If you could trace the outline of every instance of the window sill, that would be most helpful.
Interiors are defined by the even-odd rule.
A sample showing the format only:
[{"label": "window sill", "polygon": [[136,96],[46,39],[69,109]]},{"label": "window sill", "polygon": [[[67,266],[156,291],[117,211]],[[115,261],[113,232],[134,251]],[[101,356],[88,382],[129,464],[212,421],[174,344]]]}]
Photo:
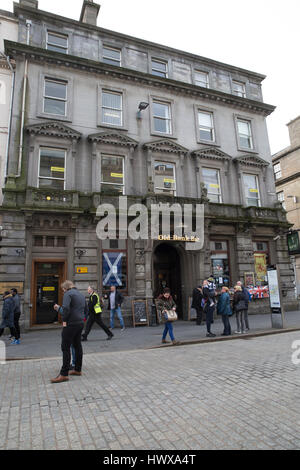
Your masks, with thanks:
[{"label": "window sill", "polygon": [[97,127],[107,129],[120,131],[119,130],[127,131],[128,133],[128,127],[124,126],[115,126],[107,124],[99,123],[101,124],[97,124]]},{"label": "window sill", "polygon": [[70,116],[63,116],[50,114],[44,113],[41,113],[37,114],[37,117],[43,119],[51,120],[56,121],[60,121],[65,122],[72,123],[72,120]]},{"label": "window sill", "polygon": [[150,135],[163,138],[167,138],[176,140],[179,139],[172,134],[170,134],[155,132],[156,131],[152,132],[151,131]]}]

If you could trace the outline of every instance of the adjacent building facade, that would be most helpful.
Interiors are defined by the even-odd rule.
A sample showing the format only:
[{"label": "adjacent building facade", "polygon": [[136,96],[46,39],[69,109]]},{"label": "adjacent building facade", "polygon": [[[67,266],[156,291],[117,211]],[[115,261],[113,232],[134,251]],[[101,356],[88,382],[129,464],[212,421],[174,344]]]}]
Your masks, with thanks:
[{"label": "adjacent building facade", "polygon": [[[5,41],[5,52],[16,61],[16,80],[8,174],[2,209],[3,225],[0,281],[18,283],[24,294],[23,324],[27,328],[39,324],[48,324],[57,320],[52,309],[53,303],[62,299],[58,284],[65,278],[72,279],[83,293],[91,283],[100,291],[107,291],[110,285],[117,285],[126,297],[124,311],[126,323],[132,324],[132,300],[146,299],[150,311],[153,300],[165,285],[170,287],[177,301],[180,318],[187,319],[192,288],[212,274],[218,285],[233,285],[238,279],[252,279],[255,284],[264,285],[267,264],[280,265],[286,306],[294,309],[293,274],[285,241],[280,237],[288,228],[285,212],[274,196],[275,187],[265,118],[275,109],[262,101],[261,83],[265,77],[259,74],[101,28],[96,26],[99,5],[84,0],[80,20],[76,21],[39,10],[37,0],[21,0],[13,9],[19,24],[18,41]],[[120,213],[119,196],[127,196],[128,207],[138,203],[150,209],[152,204],[205,204],[205,243],[201,250],[187,250],[186,241],[128,239],[120,233],[114,239],[100,240],[95,233],[100,218],[96,208],[101,204],[111,204]],[[253,308],[268,311],[268,300],[255,303]]]},{"label": "adjacent building facade", "polygon": [[288,124],[290,140],[290,146],[279,152],[273,156],[273,166],[275,178],[276,190],[278,200],[286,211],[288,220],[292,225],[291,230],[297,232],[292,235],[291,240],[294,246],[290,246],[291,253],[295,253],[292,258],[295,273],[296,289],[296,294],[299,299],[300,295],[300,249],[299,245],[300,223],[300,115]]}]

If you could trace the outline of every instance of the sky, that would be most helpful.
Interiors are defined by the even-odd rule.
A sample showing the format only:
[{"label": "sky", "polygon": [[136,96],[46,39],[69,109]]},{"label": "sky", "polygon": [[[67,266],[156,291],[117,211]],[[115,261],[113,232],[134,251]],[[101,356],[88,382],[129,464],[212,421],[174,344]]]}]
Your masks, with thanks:
[{"label": "sky", "polygon": [[[252,0],[246,3],[239,0],[168,0],[96,0],[101,6],[97,25],[101,27],[178,49],[259,73],[268,76],[263,82],[263,96],[266,103],[276,106],[276,110],[267,120],[271,153],[274,154],[290,145],[287,123],[300,115],[300,61],[298,52],[300,35],[299,21],[300,15],[300,0]],[[79,20],[83,0],[39,0],[39,8],[63,16]],[[0,9],[13,11],[13,0],[0,0]]]}]

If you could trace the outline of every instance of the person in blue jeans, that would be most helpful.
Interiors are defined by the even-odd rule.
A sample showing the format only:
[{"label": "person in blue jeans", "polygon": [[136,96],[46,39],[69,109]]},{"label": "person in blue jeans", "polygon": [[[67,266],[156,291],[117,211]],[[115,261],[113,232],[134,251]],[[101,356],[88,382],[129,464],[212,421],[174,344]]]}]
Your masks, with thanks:
[{"label": "person in blue jeans", "polygon": [[172,343],[176,345],[180,343],[174,339],[173,326],[172,322],[164,320],[164,310],[176,310],[176,305],[173,299],[169,288],[165,288],[162,295],[159,296],[156,303],[159,314],[159,319],[160,317],[161,322],[165,323],[165,327],[163,333],[162,339],[162,343],[167,343],[166,337],[169,332]]},{"label": "person in blue jeans", "polygon": [[111,286],[110,291],[110,293],[108,297],[108,310],[110,310],[110,328],[113,329],[114,327],[114,317],[117,312],[117,314],[121,327],[121,331],[125,331],[125,326],[121,310],[121,306],[124,299],[121,293],[117,291],[116,286]]},{"label": "person in blue jeans", "polygon": [[230,302],[229,289],[225,286],[223,286],[221,292],[217,305],[217,313],[218,315],[222,315],[222,319],[224,326],[224,330],[222,334],[222,336],[227,336],[231,335],[231,328],[230,321],[229,319],[232,314],[232,311]]}]

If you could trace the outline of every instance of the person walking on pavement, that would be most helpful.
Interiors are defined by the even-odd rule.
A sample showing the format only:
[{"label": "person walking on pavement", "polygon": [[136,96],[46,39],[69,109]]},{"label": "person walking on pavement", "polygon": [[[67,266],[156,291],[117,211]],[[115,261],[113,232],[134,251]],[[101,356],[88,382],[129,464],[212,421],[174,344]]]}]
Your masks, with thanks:
[{"label": "person walking on pavement", "polygon": [[[69,380],[68,375],[81,376],[83,354],[81,340],[81,336],[84,325],[84,318],[87,311],[86,301],[84,295],[77,290],[72,281],[66,280],[61,286],[64,292],[63,302],[62,307],[55,303],[54,308],[62,317],[63,323],[61,348],[63,356],[63,364],[59,375],[50,381],[53,383],[61,383]],[[70,349],[73,344],[75,351],[75,370],[69,372],[70,367],[71,355]]]},{"label": "person walking on pavement", "polygon": [[227,287],[223,286],[221,290],[221,294],[218,301],[217,306],[217,314],[222,316],[222,320],[224,325],[224,330],[222,336],[227,336],[231,335],[231,327],[229,318],[232,314],[232,312],[230,302],[229,290]]},{"label": "person walking on pavement", "polygon": [[246,307],[245,312],[244,310],[245,327],[245,331],[247,331],[250,329],[249,327],[248,312],[250,296],[248,289],[244,286],[243,285],[241,281],[239,281],[238,280],[237,285],[241,287],[245,297]]},{"label": "person walking on pavement", "polygon": [[122,333],[125,329],[125,326],[121,310],[121,306],[124,299],[121,293],[117,291],[116,286],[111,286],[110,291],[110,293],[108,297],[108,310],[110,310],[110,328],[114,330],[114,317],[116,312],[118,317],[118,318],[120,322]]},{"label": "person walking on pavement", "polygon": [[[2,321],[0,327],[0,338],[3,334],[6,327],[10,328],[11,337],[15,337],[16,335],[14,324],[14,312],[15,306],[12,295],[9,291],[5,291],[3,297],[3,298]],[[10,344],[15,344],[14,341]]]},{"label": "person walking on pavement", "polygon": [[162,339],[162,343],[167,343],[166,337],[169,332],[170,337],[174,346],[180,343],[175,340],[173,329],[173,325],[171,321],[166,321],[164,315],[164,311],[176,310],[176,305],[173,299],[169,288],[165,288],[162,294],[158,298],[156,303],[159,315],[161,322],[165,323],[165,327],[163,333]]},{"label": "person walking on pavement", "polygon": [[102,311],[101,304],[102,303],[100,297],[97,293],[93,287],[89,286],[88,289],[89,296],[88,307],[88,312],[89,314],[86,325],[85,330],[82,337],[82,341],[87,341],[87,338],[94,323],[95,322],[104,330],[107,335],[107,340],[111,340],[114,335],[112,333],[102,320],[101,315]]},{"label": "person walking on pavement", "polygon": [[200,284],[198,287],[194,288],[192,297],[192,301],[191,308],[195,309],[197,314],[196,321],[196,325],[201,325],[202,319],[203,310],[202,303],[203,296],[202,291],[202,287]]},{"label": "person walking on pavement", "polygon": [[211,325],[213,322],[213,317],[215,306],[215,291],[210,288],[208,280],[205,280],[203,283],[202,294],[203,292],[203,299],[204,309],[203,309],[206,315],[206,322],[207,332],[206,336],[209,337],[215,337],[216,335],[211,332]]},{"label": "person walking on pavement", "polygon": [[14,341],[11,342],[14,344],[20,344],[20,331],[19,320],[21,315],[20,302],[20,298],[17,289],[14,288],[10,290],[13,297],[14,305],[14,319],[15,337]]},{"label": "person walking on pavement", "polygon": [[233,298],[233,308],[236,314],[237,328],[238,329],[234,332],[238,334],[245,333],[244,318],[245,318],[246,302],[245,295],[242,290],[242,287],[238,285],[237,284],[234,288],[235,292]]}]

